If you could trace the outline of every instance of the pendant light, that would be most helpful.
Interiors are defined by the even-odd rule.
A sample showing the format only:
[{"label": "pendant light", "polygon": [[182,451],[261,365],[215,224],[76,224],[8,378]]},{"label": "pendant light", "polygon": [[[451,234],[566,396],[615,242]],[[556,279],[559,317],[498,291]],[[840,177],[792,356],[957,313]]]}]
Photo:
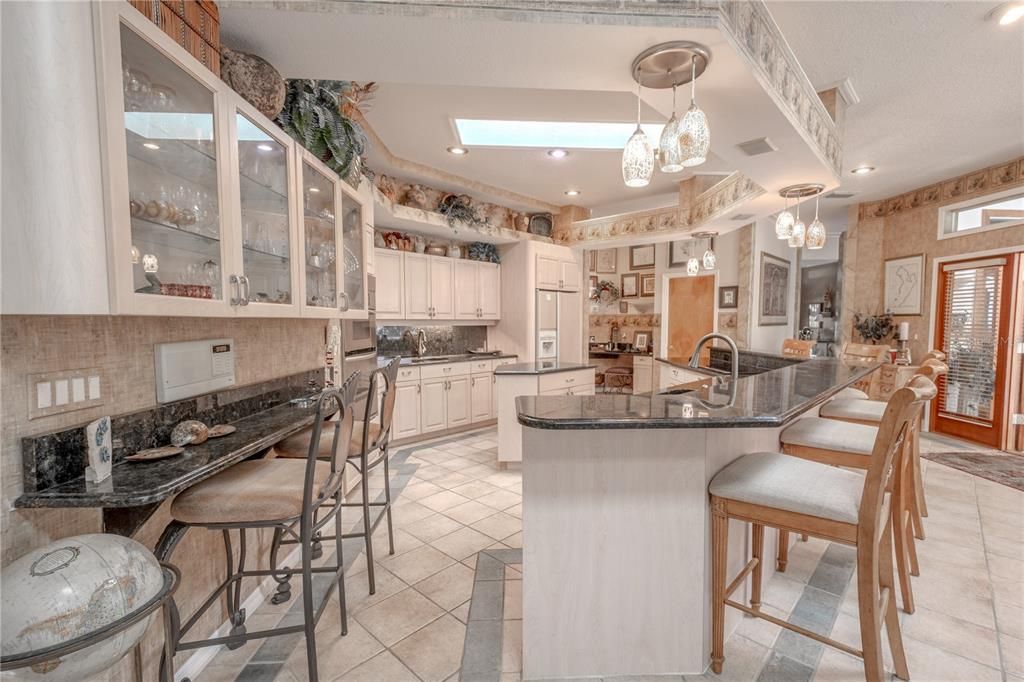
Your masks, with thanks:
[{"label": "pendant light", "polygon": [[776,235],[778,239],[789,239],[792,235],[793,227],[795,220],[793,214],[788,209],[788,196],[784,195],[785,203],[784,211],[779,213],[776,221],[775,228]]},{"label": "pendant light", "polygon": [[637,126],[634,132],[627,142],[623,151],[622,162],[622,174],[624,182],[627,187],[644,187],[648,185],[653,172],[654,162],[654,151],[646,135],[640,126],[641,106],[641,79],[638,73],[637,82]]},{"label": "pendant light", "polygon": [[682,166],[687,167],[692,167],[705,163],[710,145],[710,132],[707,118],[703,111],[697,107],[695,100],[696,62],[698,55],[694,54],[691,60],[691,104],[681,122],[679,140],[682,156]]},{"label": "pendant light", "polygon": [[805,241],[807,249],[820,249],[824,247],[827,237],[826,229],[823,223],[819,220],[818,213],[818,206],[820,194],[816,195],[815,217],[811,224],[807,228]]},{"label": "pendant light", "polygon": [[795,248],[800,248],[804,246],[805,240],[805,234],[806,230],[805,225],[799,216],[799,210],[800,204],[798,200],[796,207],[796,220],[793,226],[791,235],[788,241],[788,246]]},{"label": "pendant light", "polygon": [[703,254],[701,261],[702,268],[706,270],[715,270],[717,263],[717,257],[714,251],[714,239],[717,233],[713,232],[700,232],[693,235],[697,239],[708,239],[708,247]]},{"label": "pendant light", "polygon": [[692,247],[688,248],[690,256],[687,262],[687,276],[695,276],[699,274],[700,268],[700,262],[697,258],[693,256]]},{"label": "pendant light", "polygon": [[680,121],[676,114],[676,85],[672,84],[672,115],[664,127],[659,142],[659,169],[665,173],[675,173],[683,170],[682,155],[680,144]]}]

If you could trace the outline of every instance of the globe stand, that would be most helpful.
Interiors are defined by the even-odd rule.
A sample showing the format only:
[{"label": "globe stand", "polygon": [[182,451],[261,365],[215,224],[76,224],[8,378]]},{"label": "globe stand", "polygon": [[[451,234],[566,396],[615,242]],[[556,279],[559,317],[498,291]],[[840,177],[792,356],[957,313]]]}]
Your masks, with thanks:
[{"label": "globe stand", "polygon": [[[37,671],[43,671],[54,668],[61,663],[62,658],[102,642],[124,631],[147,617],[159,608],[163,607],[164,633],[164,654],[168,652],[170,641],[166,634],[172,631],[170,611],[165,605],[177,589],[181,578],[180,571],[173,565],[161,563],[164,576],[164,584],[158,593],[137,610],[91,633],[52,647],[0,657],[0,671],[6,672],[31,666]],[[161,668],[161,682],[174,682],[173,659],[168,657],[171,662]],[[135,645],[135,651],[138,656],[140,644]],[[113,660],[108,668],[118,662]]]}]

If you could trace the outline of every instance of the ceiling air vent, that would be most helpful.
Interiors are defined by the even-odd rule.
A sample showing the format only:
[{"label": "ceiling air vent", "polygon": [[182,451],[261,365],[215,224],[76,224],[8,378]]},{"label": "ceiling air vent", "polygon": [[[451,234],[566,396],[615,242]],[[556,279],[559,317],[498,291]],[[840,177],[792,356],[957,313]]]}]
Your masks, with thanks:
[{"label": "ceiling air vent", "polygon": [[754,216],[754,214],[746,213],[739,213],[730,217],[730,220],[737,221],[746,221],[752,219]]},{"label": "ceiling air vent", "polygon": [[777,151],[777,147],[766,137],[751,140],[735,145],[748,156],[754,156]]},{"label": "ceiling air vent", "polygon": [[825,199],[847,199],[856,195],[851,192],[841,192],[835,191],[825,195],[824,196]]}]

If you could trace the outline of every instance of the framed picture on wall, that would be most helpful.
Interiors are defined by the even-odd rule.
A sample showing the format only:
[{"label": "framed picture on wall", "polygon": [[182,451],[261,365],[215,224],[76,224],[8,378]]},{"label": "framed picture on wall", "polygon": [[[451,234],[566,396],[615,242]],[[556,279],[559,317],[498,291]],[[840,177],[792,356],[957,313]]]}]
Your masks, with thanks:
[{"label": "framed picture on wall", "polygon": [[595,260],[595,271],[599,273],[615,273],[617,264],[617,253],[616,249],[606,249],[596,251]]},{"label": "framed picture on wall", "polygon": [[656,276],[654,273],[642,273],[640,276],[640,297],[655,297]]},{"label": "framed picture on wall", "polygon": [[718,308],[722,310],[729,309],[736,309],[738,306],[738,286],[723,286],[718,288]]},{"label": "framed picture on wall", "polygon": [[598,285],[598,277],[595,275],[589,275],[589,290],[588,297],[592,299],[594,298]]},{"label": "framed picture on wall", "polygon": [[884,300],[886,312],[895,315],[922,315],[924,260],[923,253],[914,256],[885,260]]},{"label": "framed picture on wall", "polygon": [[669,243],[668,257],[669,259],[668,268],[685,266],[689,257],[689,251],[687,247],[687,242],[683,241],[674,241]]},{"label": "framed picture on wall", "polygon": [[790,272],[790,262],[778,257],[762,251],[760,255],[760,291],[758,311],[758,325],[763,326],[779,326],[788,324],[788,307]]},{"label": "framed picture on wall", "polygon": [[630,270],[651,269],[655,268],[655,245],[649,243],[648,245],[634,246],[630,247]]},{"label": "framed picture on wall", "polygon": [[630,273],[621,275],[621,298],[635,298],[639,296],[639,273]]},{"label": "framed picture on wall", "polygon": [[636,331],[634,335],[633,344],[634,349],[641,351],[646,351],[650,344],[651,335],[651,331]]}]

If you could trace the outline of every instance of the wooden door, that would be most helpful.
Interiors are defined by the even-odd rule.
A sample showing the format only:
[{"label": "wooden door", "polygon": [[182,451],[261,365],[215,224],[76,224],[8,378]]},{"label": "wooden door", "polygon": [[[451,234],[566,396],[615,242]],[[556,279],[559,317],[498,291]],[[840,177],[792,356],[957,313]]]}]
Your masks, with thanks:
[{"label": "wooden door", "polygon": [[453,264],[458,261],[445,257],[430,256],[430,284],[432,315],[434,319],[450,320],[454,319],[454,293],[453,289],[454,273]]},{"label": "wooden door", "polygon": [[376,284],[376,315],[378,320],[397,319],[404,319],[404,306],[403,293],[404,287],[403,254],[397,251],[381,250],[375,256]]},{"label": "wooden door", "polygon": [[470,380],[471,404],[471,419],[473,423],[488,420],[492,418],[492,410],[491,406],[492,394],[492,374],[487,374],[473,375]]},{"label": "wooden door", "polygon": [[393,424],[395,439],[402,439],[420,434],[420,384],[416,383],[410,384],[400,384],[396,386],[395,410]]},{"label": "wooden door", "polygon": [[421,385],[420,415],[421,433],[427,433],[445,429],[447,425],[446,405],[447,385],[447,379],[436,379],[429,381],[424,381]]},{"label": "wooden door", "polygon": [[1009,255],[943,264],[939,275],[936,337],[938,347],[947,354],[948,374],[940,379],[938,396],[932,402],[932,430],[999,449],[1003,441],[1012,312],[1011,307],[1014,277],[1014,259]]},{"label": "wooden door", "polygon": [[1010,357],[1010,399],[1008,412],[1010,420],[1004,449],[1024,455],[1024,253],[1016,254],[1016,284],[1014,294],[1014,319],[1010,325],[1013,331],[1012,346]]},{"label": "wooden door", "polygon": [[430,317],[430,256],[407,253],[404,256],[404,284],[405,318],[413,320],[426,319]]},{"label": "wooden door", "polygon": [[470,423],[471,417],[471,409],[470,376],[452,378],[448,380],[447,401],[447,424],[448,428],[460,426]]},{"label": "wooden door", "polygon": [[[668,325],[668,358],[675,360],[688,360],[700,338],[714,330],[715,288],[715,277],[711,275],[692,277],[686,276],[674,277],[669,280]],[[705,362],[710,352],[706,346],[704,354]]]},{"label": "wooden door", "polygon": [[454,261],[454,307],[455,319],[478,319],[478,263],[471,261],[460,261]]}]

